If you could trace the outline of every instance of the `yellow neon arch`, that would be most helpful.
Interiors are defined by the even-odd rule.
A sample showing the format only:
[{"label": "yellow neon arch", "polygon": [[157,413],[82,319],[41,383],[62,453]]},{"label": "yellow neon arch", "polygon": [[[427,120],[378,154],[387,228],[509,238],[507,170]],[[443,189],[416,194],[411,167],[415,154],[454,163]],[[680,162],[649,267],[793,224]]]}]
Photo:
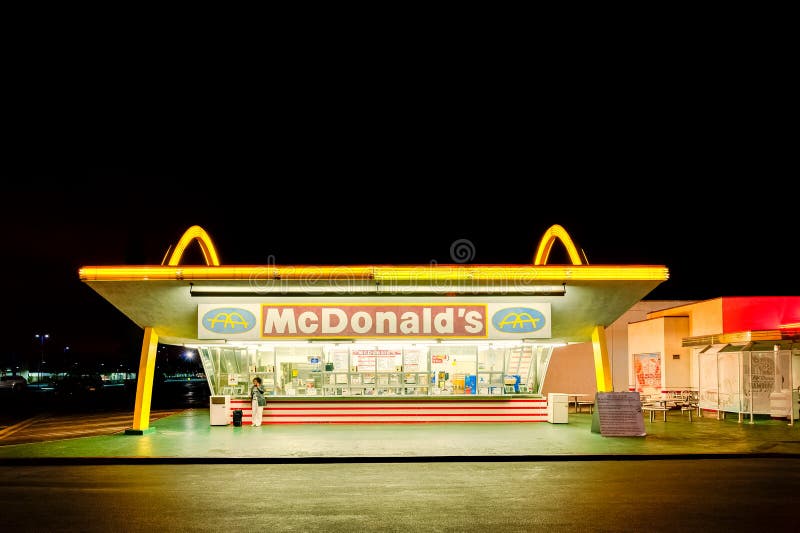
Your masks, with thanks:
[{"label": "yellow neon arch", "polygon": [[541,266],[546,265],[553,245],[556,239],[560,239],[567,251],[572,265],[580,265],[584,264],[576,247],[568,233],[561,225],[554,224],[545,232],[540,241],[535,256],[533,264],[536,266]]},{"label": "yellow neon arch", "polygon": [[178,266],[186,247],[193,241],[191,240],[196,240],[201,248],[207,266],[220,266],[218,254],[210,237],[204,229],[198,225],[194,225],[187,229],[175,247],[168,261],[168,266]]}]

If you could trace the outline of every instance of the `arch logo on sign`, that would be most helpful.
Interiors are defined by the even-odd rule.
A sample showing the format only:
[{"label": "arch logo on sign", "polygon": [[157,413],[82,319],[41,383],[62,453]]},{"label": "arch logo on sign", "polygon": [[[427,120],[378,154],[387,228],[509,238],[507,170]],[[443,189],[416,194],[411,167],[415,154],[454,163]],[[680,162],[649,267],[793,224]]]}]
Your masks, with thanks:
[{"label": "arch logo on sign", "polygon": [[495,303],[489,305],[490,326],[489,338],[551,338],[550,303],[532,303],[501,304]]},{"label": "arch logo on sign", "polygon": [[546,325],[546,320],[543,314],[539,311],[535,309],[524,307],[512,307],[499,310],[493,314],[492,321],[494,327],[499,331],[506,333],[530,333],[541,329]]},{"label": "arch logo on sign", "polygon": [[254,314],[246,309],[231,307],[223,307],[209,310],[203,315],[202,322],[203,327],[212,332],[223,334],[231,334],[244,333],[254,328],[256,324],[256,318]]}]

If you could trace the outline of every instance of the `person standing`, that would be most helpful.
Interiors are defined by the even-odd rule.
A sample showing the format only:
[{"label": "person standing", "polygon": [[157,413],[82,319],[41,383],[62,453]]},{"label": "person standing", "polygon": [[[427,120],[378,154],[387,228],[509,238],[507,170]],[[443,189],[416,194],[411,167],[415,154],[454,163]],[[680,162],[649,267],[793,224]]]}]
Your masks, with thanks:
[{"label": "person standing", "polygon": [[251,387],[252,409],[252,424],[254,427],[258,427],[262,424],[263,408],[265,404],[264,389],[262,385],[262,379],[258,376],[253,379],[253,386]]}]

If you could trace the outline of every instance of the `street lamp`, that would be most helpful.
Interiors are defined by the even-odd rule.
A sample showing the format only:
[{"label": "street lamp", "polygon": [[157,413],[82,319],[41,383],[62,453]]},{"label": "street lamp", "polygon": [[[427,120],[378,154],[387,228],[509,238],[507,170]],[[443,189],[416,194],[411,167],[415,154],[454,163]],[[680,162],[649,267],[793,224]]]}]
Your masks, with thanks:
[{"label": "street lamp", "polygon": [[[191,375],[191,366],[189,362],[193,360],[195,354],[193,350],[186,350],[183,355],[184,361],[184,370],[187,375]],[[188,376],[187,379],[191,379]]]},{"label": "street lamp", "polygon": [[42,374],[42,368],[45,363],[44,356],[44,344],[45,340],[49,338],[49,334],[36,334],[35,336],[40,342],[40,356],[41,354],[39,369],[39,385],[41,388]]}]

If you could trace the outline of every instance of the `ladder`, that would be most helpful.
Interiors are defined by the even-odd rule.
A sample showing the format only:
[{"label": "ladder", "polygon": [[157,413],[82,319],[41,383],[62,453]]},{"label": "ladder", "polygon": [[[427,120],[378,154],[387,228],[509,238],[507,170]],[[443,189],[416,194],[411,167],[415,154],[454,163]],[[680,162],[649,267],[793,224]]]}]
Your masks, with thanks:
[{"label": "ladder", "polygon": [[512,348],[509,352],[509,356],[506,368],[506,374],[511,375],[515,374],[520,376],[520,385],[527,386],[533,359],[533,348],[529,346],[525,346],[520,348]]}]

